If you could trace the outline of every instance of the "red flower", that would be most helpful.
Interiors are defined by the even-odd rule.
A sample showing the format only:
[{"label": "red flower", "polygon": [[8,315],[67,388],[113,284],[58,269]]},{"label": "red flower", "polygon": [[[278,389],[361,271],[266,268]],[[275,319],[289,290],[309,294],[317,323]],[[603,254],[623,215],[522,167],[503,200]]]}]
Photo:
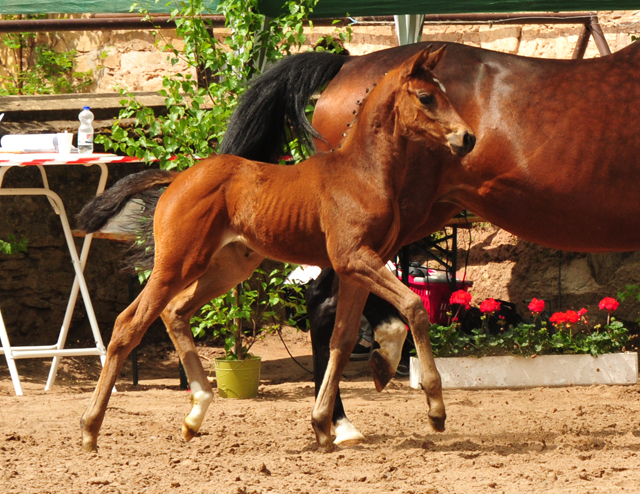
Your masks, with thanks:
[{"label": "red flower", "polygon": [[573,324],[578,322],[580,318],[580,316],[577,312],[570,310],[569,310],[565,312],[566,322],[571,323]]},{"label": "red flower", "polygon": [[545,305],[545,304],[544,300],[539,300],[535,298],[534,297],[528,306],[528,308],[532,313],[539,314],[544,311]]},{"label": "red flower", "polygon": [[464,290],[457,290],[451,294],[450,300],[450,304],[457,304],[464,305],[467,310],[470,306],[470,302],[472,298],[472,295]]},{"label": "red flower", "polygon": [[481,303],[479,308],[482,313],[493,313],[500,310],[501,303],[492,298],[490,298],[485,300]]},{"label": "red flower", "polygon": [[549,320],[556,325],[559,325],[563,323],[567,322],[567,316],[566,314],[561,312],[557,312],[552,315]]},{"label": "red flower", "polygon": [[618,308],[619,304],[616,300],[610,297],[606,297],[600,301],[599,305],[599,309],[602,310],[606,310],[610,313],[614,311]]},{"label": "red flower", "polygon": [[581,308],[577,313],[578,317],[581,317],[588,312],[588,310],[584,308]]}]

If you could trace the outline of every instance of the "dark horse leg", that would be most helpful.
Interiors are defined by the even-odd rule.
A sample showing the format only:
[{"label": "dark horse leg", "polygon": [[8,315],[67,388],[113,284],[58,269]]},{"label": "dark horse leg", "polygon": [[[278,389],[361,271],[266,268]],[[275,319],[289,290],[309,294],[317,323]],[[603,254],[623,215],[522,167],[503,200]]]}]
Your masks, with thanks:
[{"label": "dark horse leg", "polygon": [[[329,346],[335,322],[338,298],[338,277],[333,269],[324,269],[317,279],[310,284],[305,294],[311,334],[314,368],[315,393],[317,397],[329,360],[330,350]],[[370,361],[377,390],[381,391],[393,376],[399,360],[403,343],[407,333],[405,325],[401,320],[396,309],[387,302],[370,293],[363,313],[374,330],[376,339],[381,348],[373,350]],[[336,396],[332,419],[332,431],[335,436],[335,444],[345,444],[363,441],[364,437],[350,422],[346,416],[339,389]]]}]

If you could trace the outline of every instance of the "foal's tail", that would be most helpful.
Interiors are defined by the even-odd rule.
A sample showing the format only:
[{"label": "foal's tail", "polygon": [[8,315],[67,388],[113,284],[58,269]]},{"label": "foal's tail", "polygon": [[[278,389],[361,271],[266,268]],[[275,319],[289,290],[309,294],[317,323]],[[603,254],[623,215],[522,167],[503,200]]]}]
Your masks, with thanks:
[{"label": "foal's tail", "polygon": [[321,138],[320,134],[314,129],[306,118],[305,110],[312,95],[336,76],[343,65],[349,60],[348,56],[322,52],[308,52],[284,58],[251,82],[250,87],[242,96],[239,105],[231,117],[225,136],[220,148],[220,154],[229,154],[243,157],[247,159],[276,163],[287,143],[287,123],[291,126],[295,134],[303,144],[313,150],[313,138]]},{"label": "foal's tail", "polygon": [[150,189],[167,186],[175,179],[178,173],[164,170],[153,170],[144,171],[127,176],[120,180],[112,187],[86,204],[77,216],[79,229],[87,233],[94,233],[102,228],[123,209],[127,202],[146,191]]},{"label": "foal's tail", "polygon": [[133,270],[152,270],[154,258],[153,216],[155,212],[155,207],[165,187],[169,185],[177,176],[178,172],[163,170],[151,169],[124,177],[113,186],[86,204],[77,216],[79,230],[89,233],[94,233],[106,226],[109,221],[122,211],[126,204],[133,199],[140,199],[144,205],[144,210],[133,218],[126,218],[134,223],[128,229],[144,241],[137,243],[141,249],[133,248],[134,252],[127,262]]}]

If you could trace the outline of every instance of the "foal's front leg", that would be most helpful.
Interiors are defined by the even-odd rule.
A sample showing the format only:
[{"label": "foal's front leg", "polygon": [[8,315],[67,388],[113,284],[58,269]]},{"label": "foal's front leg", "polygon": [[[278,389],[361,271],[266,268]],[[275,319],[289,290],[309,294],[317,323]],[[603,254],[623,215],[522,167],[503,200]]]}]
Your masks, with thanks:
[{"label": "foal's front leg", "polygon": [[386,300],[398,309],[401,315],[407,322],[413,334],[417,352],[421,365],[422,388],[425,392],[429,408],[428,417],[433,428],[437,431],[443,431],[446,417],[442,393],[441,379],[435,364],[429,337],[429,316],[419,296],[404,285],[386,268],[385,264],[377,253],[370,248],[362,247],[345,265],[337,265],[334,261],[334,267],[340,275],[341,287],[346,277],[361,284],[373,293]]},{"label": "foal's front leg", "polygon": [[338,390],[340,377],[356,344],[361,316],[368,294],[368,290],[349,280],[341,280],[335,326],[330,344],[330,356],[329,361],[322,384],[318,393],[312,415],[312,424],[319,446],[329,451],[333,451],[334,447],[331,436],[331,427],[334,404]]}]

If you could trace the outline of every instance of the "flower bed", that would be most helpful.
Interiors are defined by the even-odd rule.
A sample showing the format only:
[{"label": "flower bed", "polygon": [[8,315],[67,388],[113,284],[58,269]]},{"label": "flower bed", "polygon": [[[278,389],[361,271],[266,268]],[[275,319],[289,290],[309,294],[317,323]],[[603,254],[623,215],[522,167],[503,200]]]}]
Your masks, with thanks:
[{"label": "flower bed", "polygon": [[586,316],[587,310],[559,312],[552,314],[548,322],[541,317],[545,304],[542,300],[533,299],[529,306],[533,321],[529,323],[520,322],[510,326],[500,314],[501,302],[489,298],[479,305],[481,315],[478,327],[464,327],[459,317],[471,308],[471,295],[461,290],[451,294],[451,303],[454,309],[454,314],[449,325],[432,325],[430,329],[431,343],[435,357],[498,356],[514,355],[527,356],[557,354],[590,354],[594,356],[601,354],[620,352],[628,341],[628,331],[621,322],[615,320],[611,315],[618,305],[615,299],[607,297],[600,302],[600,308],[607,311],[607,323],[589,328]]},{"label": "flower bed", "polygon": [[[585,309],[553,313],[547,322],[541,316],[545,307],[544,301],[535,299],[528,305],[534,322],[509,325],[501,315],[501,303],[493,299],[484,300],[478,308],[481,314],[479,327],[463,330],[460,315],[471,308],[471,294],[462,291],[452,293],[451,302],[455,312],[448,326],[433,324],[430,329],[431,343],[444,388],[480,388],[612,384],[636,384],[638,375],[638,357],[636,353],[620,353],[629,339],[627,329],[611,316],[618,306],[617,300],[607,297],[600,302],[599,309],[607,311],[607,323],[589,328]],[[410,386],[420,389],[420,368],[418,358],[412,357],[410,371]]]}]

